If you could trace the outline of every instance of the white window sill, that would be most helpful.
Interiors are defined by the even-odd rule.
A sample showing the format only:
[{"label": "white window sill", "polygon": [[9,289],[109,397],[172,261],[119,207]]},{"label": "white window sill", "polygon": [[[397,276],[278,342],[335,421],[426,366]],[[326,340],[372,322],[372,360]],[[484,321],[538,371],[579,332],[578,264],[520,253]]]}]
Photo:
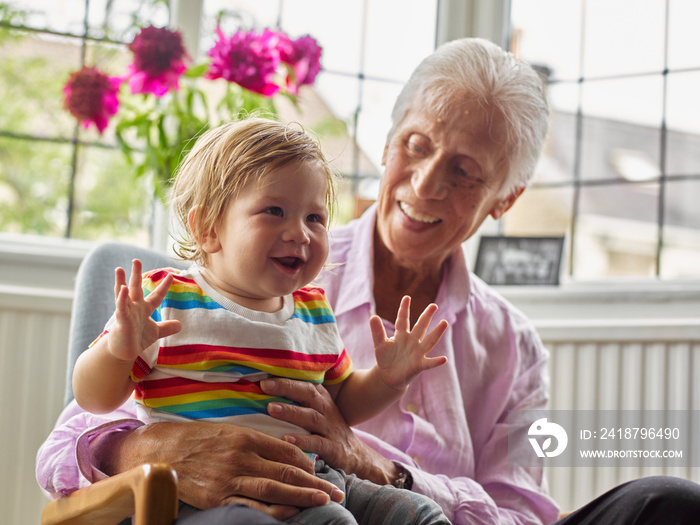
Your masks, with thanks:
[{"label": "white window sill", "polygon": [[695,319],[700,327],[700,280],[678,281],[664,281],[653,279],[616,279],[607,281],[585,282],[566,281],[558,286],[497,286],[493,288],[519,308],[531,319],[537,323],[555,323],[561,319],[578,319],[583,323],[593,320],[631,320],[686,319]]},{"label": "white window sill", "polygon": [[0,284],[15,287],[26,287],[65,290],[72,290],[74,285],[74,279],[82,259],[95,244],[91,242],[67,239],[0,233]]},{"label": "white window sill", "polygon": [[[520,309],[539,326],[555,326],[562,320],[576,320],[580,323],[592,323],[600,326],[599,321],[612,320],[629,320],[633,322],[656,321],[662,319],[695,320],[700,326],[700,280],[684,281],[663,281],[652,279],[618,279],[609,281],[587,282],[565,281],[560,286],[498,286],[494,289]],[[76,273],[81,261],[95,243],[71,239],[61,239],[0,233],[0,286],[16,295],[20,290],[29,288],[72,292]]]}]

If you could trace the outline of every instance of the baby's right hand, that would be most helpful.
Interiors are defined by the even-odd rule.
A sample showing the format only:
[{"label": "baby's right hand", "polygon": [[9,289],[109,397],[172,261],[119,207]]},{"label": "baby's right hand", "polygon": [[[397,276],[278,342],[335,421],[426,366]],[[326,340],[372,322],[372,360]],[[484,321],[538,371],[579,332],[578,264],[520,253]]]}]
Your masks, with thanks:
[{"label": "baby's right hand", "polygon": [[142,265],[139,259],[133,260],[129,285],[127,286],[124,268],[116,268],[115,273],[115,292],[116,314],[115,322],[108,335],[108,350],[116,359],[133,362],[143,351],[159,339],[179,332],[181,328],[180,322],[175,320],[156,322],[151,318],[151,314],[162,302],[173,280],[173,276],[169,273],[148,296],[144,298],[142,286]]}]

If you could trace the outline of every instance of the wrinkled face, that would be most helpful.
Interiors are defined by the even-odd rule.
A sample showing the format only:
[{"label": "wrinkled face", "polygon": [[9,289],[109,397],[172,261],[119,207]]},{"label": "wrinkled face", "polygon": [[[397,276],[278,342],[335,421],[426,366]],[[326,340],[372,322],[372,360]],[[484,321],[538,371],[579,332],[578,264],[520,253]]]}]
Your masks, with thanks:
[{"label": "wrinkled face", "polygon": [[463,110],[451,112],[449,116],[439,119],[418,108],[410,110],[389,139],[384,154],[385,172],[380,185],[377,228],[380,238],[399,264],[418,266],[439,266],[465,240],[472,236],[488,215],[498,218],[512,205],[519,193],[504,198],[498,196],[508,172],[503,121],[497,114],[490,120],[488,112],[475,101],[464,103]]},{"label": "wrinkled face", "polygon": [[250,308],[272,311],[280,304],[279,297],[289,294],[311,282],[322,269],[328,254],[327,222],[329,217],[326,202],[328,183],[325,173],[316,162],[294,163],[272,171],[264,177],[260,184],[256,180],[246,183],[237,196],[233,197],[224,214],[207,238],[199,241],[209,258],[205,274],[214,286],[238,303]]}]

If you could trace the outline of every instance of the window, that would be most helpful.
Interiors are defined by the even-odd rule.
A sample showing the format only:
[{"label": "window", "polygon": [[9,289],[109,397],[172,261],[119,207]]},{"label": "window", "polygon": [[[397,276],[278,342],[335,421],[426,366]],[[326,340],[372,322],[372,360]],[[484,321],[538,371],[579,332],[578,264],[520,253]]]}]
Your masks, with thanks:
[{"label": "window", "polygon": [[549,141],[532,185],[503,220],[503,231],[509,235],[566,234],[569,243],[567,273],[580,280],[616,276],[676,278],[696,278],[700,276],[700,123],[700,50],[694,40],[694,23],[700,16],[700,5],[692,0],[567,0],[512,0],[511,19],[512,50],[547,74],[552,115]]},{"label": "window", "polygon": [[[283,119],[300,121],[319,133],[327,154],[344,177],[339,221],[344,222],[355,216],[357,203],[376,194],[379,167],[393,99],[417,62],[434,48],[436,0],[368,0],[338,3],[319,0],[190,0],[171,3],[188,12],[170,12],[167,0],[73,0],[70,7],[49,0],[13,1],[1,3],[0,42],[0,89],[4,102],[0,115],[0,231],[93,240],[116,238],[145,245],[153,242],[152,221],[153,203],[149,196],[149,181],[137,179],[117,148],[112,125],[101,136],[93,128],[84,131],[62,107],[62,88],[71,73],[86,63],[116,75],[129,60],[125,47],[143,24],[185,26],[199,36],[197,64],[206,59],[205,52],[213,45],[217,20],[223,10],[229,15],[221,20],[228,35],[240,27],[245,29],[280,28],[294,37],[309,33],[323,46],[323,69],[313,88],[301,93],[301,113],[294,109],[277,106]],[[413,15],[407,19],[392,14],[408,8]],[[402,49],[398,55],[388,49]]]},{"label": "window", "polygon": [[[468,3],[427,0],[354,0],[346,3],[321,0],[182,0],[170,3],[166,0],[71,0],[70,7],[48,0],[0,1],[0,95],[0,231],[91,240],[120,239],[144,245],[154,243],[154,208],[147,180],[135,179],[108,128],[104,135],[79,128],[63,108],[61,90],[69,74],[85,63],[121,70],[128,59],[124,49],[141,24],[189,26],[199,35],[199,62],[212,44],[218,13],[227,10],[226,33],[245,28],[278,27],[293,36],[312,34],[323,47],[323,70],[313,87],[302,94],[302,112],[282,107],[283,118],[300,121],[319,133],[325,150],[343,176],[338,222],[348,221],[366,201],[376,197],[382,153],[393,101],[416,64],[432,50],[446,28],[451,37],[489,31],[488,37],[509,31],[511,49],[546,74],[552,113],[549,142],[533,183],[497,227],[506,235],[567,235],[565,274],[577,280],[622,276],[672,279],[700,277],[700,161],[700,49],[695,45],[693,24],[700,12],[695,0],[478,0]],[[501,10],[509,4],[511,17],[501,24]],[[444,5],[453,11],[437,13]]]}]

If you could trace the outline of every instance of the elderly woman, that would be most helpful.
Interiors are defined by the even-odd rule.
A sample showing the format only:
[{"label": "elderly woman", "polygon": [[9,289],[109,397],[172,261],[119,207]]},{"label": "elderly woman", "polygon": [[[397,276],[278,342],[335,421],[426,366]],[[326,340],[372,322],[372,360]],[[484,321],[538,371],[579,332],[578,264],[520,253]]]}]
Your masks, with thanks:
[{"label": "elderly woman", "polygon": [[[543,85],[533,70],[493,44],[480,39],[464,39],[444,45],[420,64],[396,101],[383,159],[385,169],[377,203],[356,221],[331,232],[331,270],[320,279],[333,306],[347,350],[358,367],[369,367],[374,363],[368,320],[375,313],[382,317],[388,333],[402,295],[411,294],[415,313],[434,301],[450,327],[432,354],[448,356],[448,364],[418,377],[402,400],[355,432],[347,426],[322,386],[279,379],[262,381],[264,391],[298,400],[299,406],[271,403],[268,413],[307,428],[311,435],[288,435],[283,442],[241,428],[203,423],[161,423],[144,426],[130,419],[134,410],[129,404],[107,417],[89,416],[70,404],[36,459],[39,484],[50,493],[66,493],[105,474],[114,474],[143,462],[162,461],[172,464],[178,473],[181,499],[202,510],[240,502],[282,520],[294,514],[297,506],[321,505],[336,495],[331,487],[313,477],[311,465],[300,450],[313,450],[334,466],[372,481],[422,493],[434,499],[454,523],[552,523],[558,518],[558,508],[548,496],[542,469],[511,466],[508,459],[509,410],[544,408],[547,399],[546,368],[547,353],[530,322],[468,269],[461,246],[489,215],[498,220],[514,203],[532,175],[546,135],[548,111]],[[572,523],[634,523],[634,517],[655,518],[646,509],[663,514],[679,507],[664,494],[692,494],[696,502],[695,485],[660,492],[654,479],[646,486],[626,485],[566,518]],[[639,500],[651,489],[646,506]],[[234,520],[240,508],[229,506]]]}]

